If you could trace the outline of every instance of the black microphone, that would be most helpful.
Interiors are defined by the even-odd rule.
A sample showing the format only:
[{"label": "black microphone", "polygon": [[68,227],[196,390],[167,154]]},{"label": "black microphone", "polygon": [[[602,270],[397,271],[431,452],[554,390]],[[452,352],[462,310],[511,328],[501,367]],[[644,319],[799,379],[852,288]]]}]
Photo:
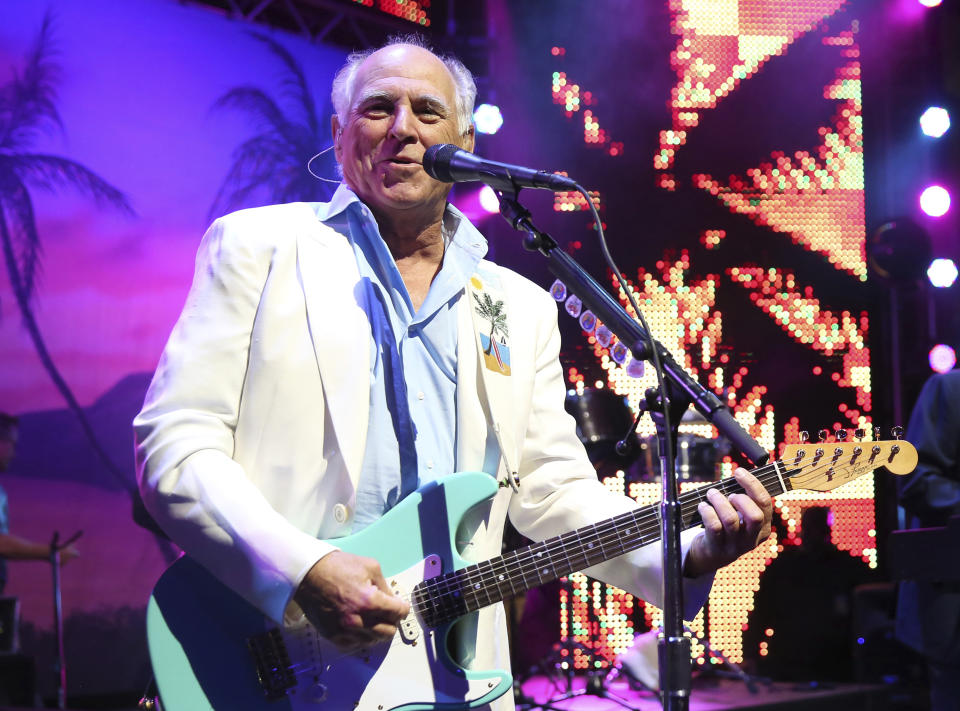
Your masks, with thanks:
[{"label": "black microphone", "polygon": [[466,182],[481,181],[495,188],[507,190],[525,188],[540,188],[555,191],[577,191],[577,184],[571,178],[546,171],[538,171],[520,166],[516,166],[485,159],[451,144],[436,144],[429,147],[424,154],[422,164],[428,175],[442,182]]}]

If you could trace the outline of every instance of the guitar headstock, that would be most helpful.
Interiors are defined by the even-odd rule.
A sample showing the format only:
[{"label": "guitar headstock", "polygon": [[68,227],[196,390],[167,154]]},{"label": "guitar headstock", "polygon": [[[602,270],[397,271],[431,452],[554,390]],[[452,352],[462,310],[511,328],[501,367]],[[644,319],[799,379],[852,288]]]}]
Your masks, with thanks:
[{"label": "guitar headstock", "polygon": [[831,490],[881,467],[896,475],[904,475],[912,472],[918,461],[918,455],[913,445],[904,440],[849,442],[842,441],[793,444],[784,446],[781,461],[788,469],[790,488],[823,491]]}]

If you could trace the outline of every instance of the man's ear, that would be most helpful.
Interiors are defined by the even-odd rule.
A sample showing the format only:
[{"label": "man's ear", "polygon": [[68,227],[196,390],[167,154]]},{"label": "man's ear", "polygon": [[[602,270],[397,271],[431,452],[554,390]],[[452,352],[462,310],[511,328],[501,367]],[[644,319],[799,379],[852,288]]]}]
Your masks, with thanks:
[{"label": "man's ear", "polygon": [[331,131],[334,147],[334,152],[339,162],[341,152],[340,138],[343,130],[339,122],[339,118],[337,114],[333,114],[331,118]]}]

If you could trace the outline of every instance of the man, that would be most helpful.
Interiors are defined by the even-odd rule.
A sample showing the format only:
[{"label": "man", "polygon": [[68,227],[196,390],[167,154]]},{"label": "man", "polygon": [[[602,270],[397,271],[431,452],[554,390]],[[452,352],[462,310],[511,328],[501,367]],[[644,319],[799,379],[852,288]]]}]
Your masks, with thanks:
[{"label": "man", "polygon": [[[463,65],[405,39],[368,54],[352,55],[333,83],[333,142],[344,180],[330,203],[275,206],[235,213],[213,223],[200,249],[194,283],[136,423],[141,488],[146,505],[171,537],[212,572],[277,622],[301,610],[322,633],[345,649],[391,638],[409,606],[389,592],[377,562],[338,550],[331,540],[369,525],[417,486],[456,470],[488,471],[504,485],[461,535],[465,557],[479,561],[499,554],[505,518],[530,538],[542,539],[634,508],[632,500],[610,494],[597,480],[565,410],[555,304],[545,292],[515,273],[482,260],[487,244],[465,217],[445,202],[450,186],[427,177],[420,162],[428,146],[447,142],[472,151],[474,82]],[[772,504],[759,482],[744,472],[737,476],[750,493],[726,499],[715,490],[701,509],[708,533],[687,536],[685,565],[692,613],[703,600],[713,571],[768,537]],[[462,662],[485,667],[509,668],[502,606],[481,610],[459,640]],[[590,573],[653,600],[660,594],[659,549],[651,547],[590,569]]]},{"label": "man", "polygon": [[[909,516],[907,523],[909,528],[944,527],[951,518],[960,515],[960,369],[931,376],[924,385],[909,420],[907,438],[916,448],[920,460],[911,476],[898,480],[900,502]],[[930,708],[934,711],[960,711],[960,582],[957,578],[957,571],[945,570],[943,581],[905,581],[900,585],[897,612],[897,637],[926,657],[930,689]]]},{"label": "man", "polygon": [[[10,533],[10,524],[7,493],[0,486],[0,594],[2,594],[7,578],[6,560],[50,560],[51,544],[33,541]],[[19,431],[19,418],[5,413],[0,413],[0,472],[6,472],[15,454]],[[79,555],[77,548],[71,544],[60,549],[60,564],[66,564]]]}]

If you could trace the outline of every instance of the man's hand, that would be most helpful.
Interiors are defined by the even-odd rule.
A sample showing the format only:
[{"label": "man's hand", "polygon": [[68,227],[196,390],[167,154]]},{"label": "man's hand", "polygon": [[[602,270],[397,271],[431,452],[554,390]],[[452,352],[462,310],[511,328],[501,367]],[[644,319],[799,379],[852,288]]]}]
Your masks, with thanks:
[{"label": "man's hand", "polygon": [[397,624],[409,613],[410,605],[390,591],[376,560],[340,551],[335,551],[325,556],[312,567],[301,583],[294,597],[308,619],[323,636],[346,652],[391,639],[397,630]]},{"label": "man's hand", "polygon": [[684,576],[693,577],[713,571],[730,563],[768,538],[771,532],[772,502],[770,495],[754,475],[739,467],[733,475],[746,492],[733,494],[728,498],[716,489],[712,488],[707,491],[707,501],[699,503],[698,509],[704,525],[704,532],[695,538],[688,552],[684,566]]}]

